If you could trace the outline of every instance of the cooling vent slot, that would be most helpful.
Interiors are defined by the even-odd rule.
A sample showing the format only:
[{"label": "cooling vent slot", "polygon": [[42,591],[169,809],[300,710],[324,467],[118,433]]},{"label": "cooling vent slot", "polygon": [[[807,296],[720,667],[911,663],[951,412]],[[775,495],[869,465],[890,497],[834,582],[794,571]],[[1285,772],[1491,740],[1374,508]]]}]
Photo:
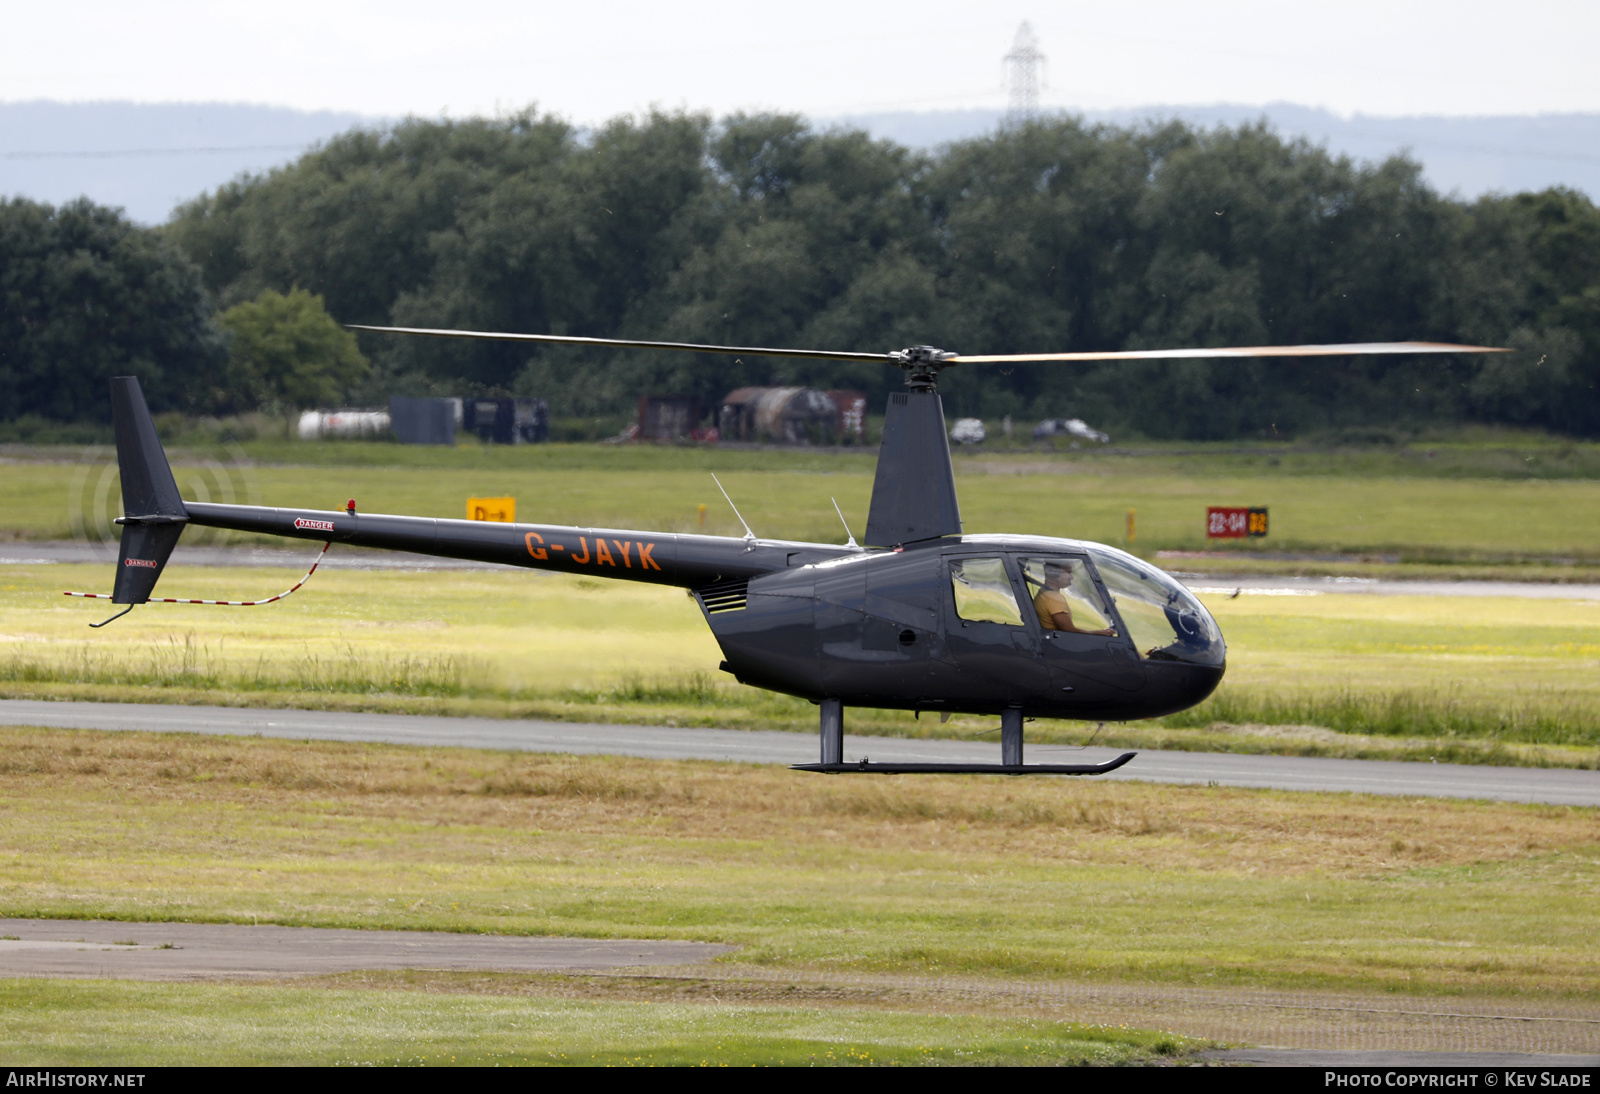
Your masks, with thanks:
[{"label": "cooling vent slot", "polygon": [[742,609],[746,607],[748,582],[747,578],[716,583],[701,587],[697,593],[706,613],[715,613]]}]

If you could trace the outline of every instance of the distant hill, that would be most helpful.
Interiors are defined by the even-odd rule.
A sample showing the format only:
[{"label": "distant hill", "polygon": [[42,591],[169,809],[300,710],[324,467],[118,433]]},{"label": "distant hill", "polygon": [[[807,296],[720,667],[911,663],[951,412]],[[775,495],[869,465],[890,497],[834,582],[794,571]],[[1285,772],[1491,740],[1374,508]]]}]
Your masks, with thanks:
[{"label": "distant hill", "polygon": [[291,160],[317,142],[356,126],[384,124],[385,119],[340,112],[307,112],[267,106],[215,103],[138,104],[125,102],[64,103],[37,101],[0,104],[0,197],[21,196],[57,204],[85,194],[99,204],[122,207],[134,221],[149,224],[165,222],[173,207],[244,172],[260,172]]},{"label": "distant hill", "polygon": [[[245,172],[260,172],[288,162],[318,142],[356,126],[382,126],[391,119],[344,112],[308,112],[269,106],[215,103],[138,104],[125,102],[72,103],[40,102],[0,103],[0,197],[22,196],[58,204],[83,194],[100,204],[123,207],[134,221],[149,224],[164,222],[174,207]],[[1301,137],[1361,160],[1380,160],[1407,148],[1424,166],[1427,178],[1442,192],[1472,198],[1491,191],[1515,192],[1564,185],[1600,199],[1600,114],[1459,118],[1431,117],[1345,119],[1324,110],[1280,103],[1263,106],[1154,107],[1085,113],[1088,120],[1128,126],[1166,117],[1206,126],[1237,125],[1265,118],[1284,136]],[[816,119],[818,125],[860,126],[881,137],[923,149],[984,134],[1003,122],[1003,112],[992,109],[848,115]]]},{"label": "distant hill", "polygon": [[[1424,166],[1426,177],[1440,192],[1470,199],[1489,192],[1518,192],[1565,185],[1600,200],[1600,114],[1558,114],[1492,117],[1354,117],[1346,119],[1325,110],[1282,103],[1266,105],[1155,106],[1121,110],[1081,112],[1089,120],[1123,126],[1138,125],[1154,119],[1177,119],[1201,126],[1236,126],[1265,118],[1282,136],[1302,138],[1358,160],[1379,161],[1405,149]],[[981,135],[1002,122],[1005,113],[994,109],[846,115],[818,122],[864,128],[882,138],[922,148]]]}]

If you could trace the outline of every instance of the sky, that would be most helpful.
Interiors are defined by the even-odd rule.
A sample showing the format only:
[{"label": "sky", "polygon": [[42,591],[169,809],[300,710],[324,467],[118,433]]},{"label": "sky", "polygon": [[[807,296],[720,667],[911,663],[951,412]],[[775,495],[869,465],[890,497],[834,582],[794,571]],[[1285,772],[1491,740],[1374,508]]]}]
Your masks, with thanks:
[{"label": "sky", "polygon": [[488,0],[278,0],[273,5],[161,0],[82,0],[53,4],[0,0],[0,101],[243,102],[388,116],[493,115],[533,104],[583,125],[654,108],[730,112],[780,109],[817,118],[866,112],[1004,107],[1002,60],[1021,21],[1029,21],[1047,58],[1042,106],[1089,110],[1152,105],[1288,102],[1352,114],[1458,116],[1600,111],[1600,66],[1592,62],[1600,36],[1600,4],[1562,0],[1484,3],[1473,0],[1340,0],[1335,5],[1239,0],[1143,0],[1139,3],[936,0],[815,0],[794,4],[713,3],[708,0],[601,3]]}]

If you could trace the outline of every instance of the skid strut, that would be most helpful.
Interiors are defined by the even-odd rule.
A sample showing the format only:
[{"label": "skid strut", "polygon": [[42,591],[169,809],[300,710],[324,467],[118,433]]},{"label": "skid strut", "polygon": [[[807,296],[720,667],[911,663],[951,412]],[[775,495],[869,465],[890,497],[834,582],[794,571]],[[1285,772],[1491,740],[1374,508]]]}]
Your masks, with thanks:
[{"label": "skid strut", "polygon": [[1001,738],[1002,754],[1000,764],[937,763],[872,763],[864,759],[857,762],[843,762],[843,705],[841,699],[831,698],[820,701],[820,763],[792,765],[791,769],[821,773],[915,774],[958,773],[1019,775],[1098,775],[1114,771],[1133,759],[1137,753],[1127,752],[1105,763],[1068,765],[1044,764],[1027,765],[1023,763],[1023,712],[1021,708],[1008,708],[1002,712]]},{"label": "skid strut", "polygon": [[836,699],[824,699],[820,705],[820,762],[824,765],[838,765],[842,763],[843,711],[842,700]]},{"label": "skid strut", "polygon": [[1002,711],[1001,730],[1001,738],[1002,766],[1019,767],[1023,765],[1023,713],[1021,708],[1012,707]]}]

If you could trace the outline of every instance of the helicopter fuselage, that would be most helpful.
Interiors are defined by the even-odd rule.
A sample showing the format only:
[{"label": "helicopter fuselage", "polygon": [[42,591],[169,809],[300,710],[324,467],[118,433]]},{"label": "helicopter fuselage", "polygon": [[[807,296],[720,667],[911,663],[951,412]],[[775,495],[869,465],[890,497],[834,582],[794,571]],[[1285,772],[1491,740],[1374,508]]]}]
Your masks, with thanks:
[{"label": "helicopter fuselage", "polygon": [[[252,532],[680,587],[694,596],[723,652],[722,668],[744,683],[817,701],[838,700],[846,706],[989,714],[1020,710],[1025,716],[1105,720],[1155,717],[1191,707],[1213,692],[1225,669],[1225,648],[1213,620],[1188,592],[1162,572],[1106,545],[1036,536],[943,536],[884,550],[813,543],[533,524],[513,524],[187,502],[187,522]],[[1052,629],[1034,608],[1045,566],[1075,566],[1109,633]],[[986,578],[984,611],[963,603],[962,593],[980,571]]]},{"label": "helicopter fuselage", "polygon": [[[804,771],[902,773],[991,771],[1007,774],[1101,775],[1133,759],[1133,752],[1102,764],[1024,765],[1023,722],[1029,716],[1116,721],[1161,716],[1196,705],[1213,692],[1225,672],[1226,647],[1214,620],[1189,590],[1152,565],[1104,544],[1044,537],[964,534],[937,379],[941,370],[958,365],[1007,362],[1505,352],[1501,348],[1421,343],[1240,347],[964,356],[923,344],[884,354],[814,349],[770,349],[552,334],[356,327],[404,335],[886,364],[905,370],[907,390],[889,394],[864,537],[869,548],[810,543],[530,524],[497,524],[400,516],[297,510],[183,501],[136,377],[112,377],[111,400],[125,513],[112,602],[128,606],[99,628],[147,601],[187,523],[680,587],[694,596],[724,654],[721,667],[744,683],[809,699],[819,704],[820,762]],[[1001,715],[1001,765],[843,762],[844,708],[852,706]]]}]

